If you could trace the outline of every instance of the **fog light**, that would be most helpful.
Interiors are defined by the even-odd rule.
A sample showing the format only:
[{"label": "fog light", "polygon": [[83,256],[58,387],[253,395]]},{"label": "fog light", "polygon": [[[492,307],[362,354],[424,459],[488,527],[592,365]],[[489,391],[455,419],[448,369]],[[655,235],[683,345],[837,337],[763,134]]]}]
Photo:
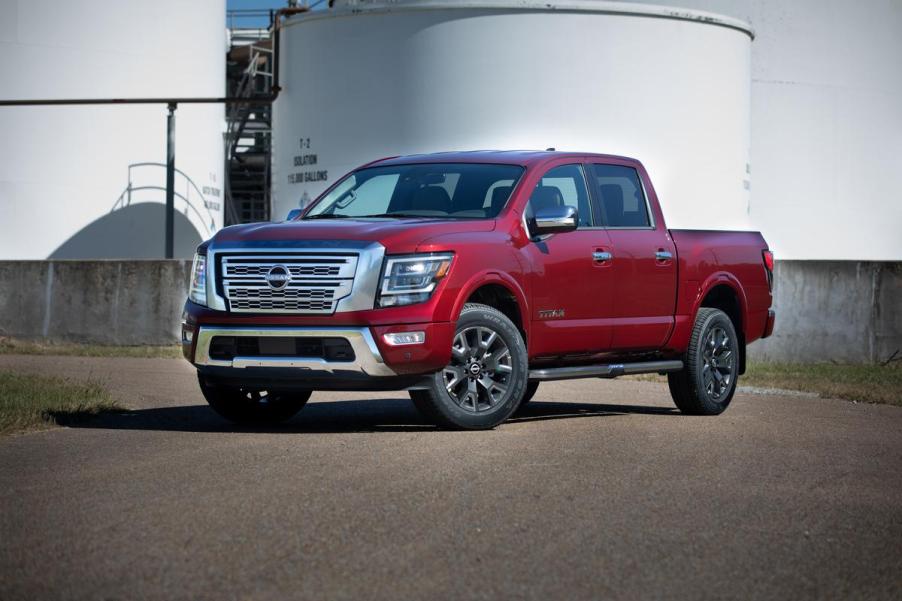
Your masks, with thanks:
[{"label": "fog light", "polygon": [[382,336],[386,343],[392,346],[397,346],[417,344],[421,344],[425,342],[425,332],[421,331],[417,331],[413,332],[386,333]]},{"label": "fog light", "polygon": [[182,332],[182,339],[183,343],[187,343],[189,344],[193,342],[193,338],[194,330],[188,327],[183,325]]}]

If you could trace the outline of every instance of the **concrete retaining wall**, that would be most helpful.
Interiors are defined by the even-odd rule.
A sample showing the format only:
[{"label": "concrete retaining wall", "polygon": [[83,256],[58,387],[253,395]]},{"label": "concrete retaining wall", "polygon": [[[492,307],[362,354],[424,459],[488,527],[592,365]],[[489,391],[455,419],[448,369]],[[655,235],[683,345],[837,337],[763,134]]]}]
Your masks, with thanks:
[{"label": "concrete retaining wall", "polygon": [[159,345],[176,343],[179,339],[180,315],[186,297],[191,261],[139,260],[80,261],[55,260],[51,261],[0,261],[0,334],[18,338],[128,345]]},{"label": "concrete retaining wall", "polygon": [[902,356],[902,262],[814,261],[778,261],[775,270],[775,291],[774,306],[777,313],[776,329],[772,337],[749,346],[749,357],[758,360],[809,362],[813,361],[874,362],[886,360],[897,350]]},{"label": "concrete retaining wall", "polygon": [[[135,345],[171,344],[178,342],[180,314],[187,292],[190,261],[137,260],[81,261],[0,261],[0,334],[19,338]],[[884,360],[902,347],[902,262],[784,261],[777,263],[775,297],[777,324],[774,336],[749,347],[752,360],[873,362]]]}]

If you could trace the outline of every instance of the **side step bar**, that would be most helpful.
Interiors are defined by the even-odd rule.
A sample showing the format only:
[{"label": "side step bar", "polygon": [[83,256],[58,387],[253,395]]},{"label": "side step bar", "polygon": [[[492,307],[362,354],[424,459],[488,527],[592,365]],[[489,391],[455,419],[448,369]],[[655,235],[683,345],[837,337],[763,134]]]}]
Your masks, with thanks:
[{"label": "side step bar", "polygon": [[528,379],[536,381],[549,381],[586,378],[613,378],[623,375],[649,373],[661,373],[679,371],[683,369],[683,362],[679,360],[669,360],[667,361],[655,361],[631,363],[593,365],[573,367],[567,367],[540,369],[534,369],[529,371]]}]

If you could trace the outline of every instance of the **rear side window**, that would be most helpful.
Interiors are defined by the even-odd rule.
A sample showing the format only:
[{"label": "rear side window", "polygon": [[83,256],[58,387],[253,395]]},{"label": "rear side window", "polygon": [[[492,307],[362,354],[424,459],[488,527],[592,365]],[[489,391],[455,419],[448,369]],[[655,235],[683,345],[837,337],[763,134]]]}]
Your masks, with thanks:
[{"label": "rear side window", "polygon": [[528,209],[527,218],[533,218],[536,211],[550,207],[570,206],[577,209],[580,226],[592,226],[592,216],[585,182],[582,170],[579,165],[572,165],[565,165],[551,169],[544,175],[531,194]]},{"label": "rear side window", "polygon": [[630,167],[616,165],[594,164],[590,166],[591,174],[590,178],[596,194],[603,223],[607,227],[650,227],[651,224],[644,192],[637,171]]}]

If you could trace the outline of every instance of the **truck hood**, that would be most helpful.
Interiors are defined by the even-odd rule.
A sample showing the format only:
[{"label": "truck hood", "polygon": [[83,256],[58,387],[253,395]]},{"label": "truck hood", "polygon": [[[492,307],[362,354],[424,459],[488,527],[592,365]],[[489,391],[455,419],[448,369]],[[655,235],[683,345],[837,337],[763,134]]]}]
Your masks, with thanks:
[{"label": "truck hood", "polygon": [[401,253],[414,252],[418,244],[428,239],[449,234],[492,231],[495,226],[495,220],[444,220],[431,218],[417,219],[346,219],[302,220],[278,223],[259,223],[230,226],[219,231],[211,241],[216,245],[243,245],[258,242],[278,241],[278,242],[347,240],[370,242],[380,242],[390,253]]}]

